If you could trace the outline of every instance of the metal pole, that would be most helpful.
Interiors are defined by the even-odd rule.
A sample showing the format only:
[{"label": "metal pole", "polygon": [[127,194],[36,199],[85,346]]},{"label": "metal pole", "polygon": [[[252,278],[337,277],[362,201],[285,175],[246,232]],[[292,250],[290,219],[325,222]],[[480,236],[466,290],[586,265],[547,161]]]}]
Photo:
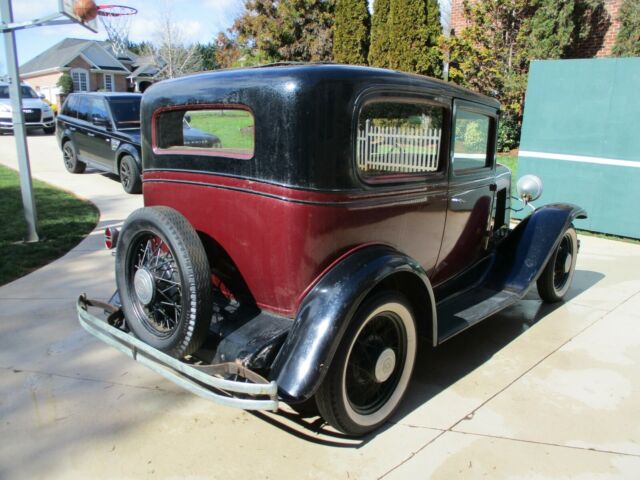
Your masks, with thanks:
[{"label": "metal pole", "polygon": [[[15,41],[15,33],[11,31],[2,32],[4,42],[6,62],[10,85],[9,86],[13,114],[13,127],[18,159],[20,182],[25,217],[28,228],[26,242],[37,242],[39,239],[37,231],[37,216],[33,193],[24,119],[22,108],[22,99]],[[0,0],[0,17],[4,24],[13,23],[11,0]]]}]

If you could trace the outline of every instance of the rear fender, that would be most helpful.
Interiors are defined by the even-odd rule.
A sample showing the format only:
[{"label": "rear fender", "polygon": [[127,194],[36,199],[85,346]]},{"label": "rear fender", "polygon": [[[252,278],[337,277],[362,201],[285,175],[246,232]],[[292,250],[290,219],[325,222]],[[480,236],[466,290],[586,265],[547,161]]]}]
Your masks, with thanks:
[{"label": "rear fender", "polygon": [[570,204],[550,204],[539,208],[519,223],[516,227],[499,246],[496,253],[496,262],[489,281],[491,287],[498,290],[509,290],[521,296],[525,295],[528,290],[541,274],[553,252],[557,247],[565,230],[569,227],[576,218],[581,219],[587,216],[586,212],[580,207]]},{"label": "rear fender", "polygon": [[435,330],[435,303],[431,286],[426,274],[422,268],[415,260],[386,246],[377,245],[358,250],[347,257],[327,272],[305,297],[299,309],[295,322],[272,367],[271,378],[278,384],[280,397],[287,401],[299,402],[310,398],[316,391],[323,379],[340,342],[357,308],[369,293],[386,278],[397,273],[405,272],[415,276],[417,281],[422,283],[427,294],[424,299],[425,303],[430,302],[429,309]]}]

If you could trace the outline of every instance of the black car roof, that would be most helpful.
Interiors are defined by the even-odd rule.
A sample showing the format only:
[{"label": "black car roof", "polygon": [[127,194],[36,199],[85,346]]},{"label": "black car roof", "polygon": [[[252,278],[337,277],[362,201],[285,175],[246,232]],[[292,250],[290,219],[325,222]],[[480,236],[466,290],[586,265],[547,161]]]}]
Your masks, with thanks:
[{"label": "black car roof", "polygon": [[[496,111],[501,107],[497,100],[443,81],[420,75],[376,68],[330,64],[288,64],[250,68],[221,70],[194,74],[159,82],[148,88],[143,95],[141,112],[143,165],[145,170],[162,169],[203,171],[264,181],[286,186],[324,190],[358,189],[361,183],[354,165],[353,132],[355,114],[367,99],[388,97],[421,98],[438,103],[443,111],[450,112],[453,98],[482,105]],[[251,160],[230,162],[228,158],[198,155],[192,152],[171,154],[157,153],[153,142],[153,128],[158,128],[160,136],[181,128],[180,110],[218,108],[225,106],[250,111],[254,118],[254,156]],[[163,118],[161,125],[154,118]]]}]

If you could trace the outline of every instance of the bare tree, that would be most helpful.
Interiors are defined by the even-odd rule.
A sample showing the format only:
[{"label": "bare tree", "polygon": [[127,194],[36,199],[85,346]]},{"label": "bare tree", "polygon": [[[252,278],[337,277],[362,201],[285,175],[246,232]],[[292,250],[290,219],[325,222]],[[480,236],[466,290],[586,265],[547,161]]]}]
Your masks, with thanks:
[{"label": "bare tree", "polygon": [[188,42],[184,31],[178,23],[174,21],[170,7],[166,5],[156,22],[156,41],[152,42],[150,47],[144,49],[143,56],[152,56],[156,65],[160,68],[157,78],[162,79],[178,77],[190,73],[201,71],[203,67],[203,58],[199,52],[197,44]]}]

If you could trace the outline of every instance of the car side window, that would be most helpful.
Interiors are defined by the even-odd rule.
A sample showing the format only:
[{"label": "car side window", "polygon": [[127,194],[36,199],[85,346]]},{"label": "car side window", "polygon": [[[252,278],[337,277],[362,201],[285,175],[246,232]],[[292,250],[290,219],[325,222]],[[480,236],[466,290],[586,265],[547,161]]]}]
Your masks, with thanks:
[{"label": "car side window", "polygon": [[482,168],[488,166],[490,159],[487,154],[488,150],[491,121],[491,117],[476,112],[458,108],[456,113],[455,124],[454,153],[453,165],[454,173],[462,173],[467,170]]},{"label": "car side window", "polygon": [[208,109],[174,110],[160,112],[155,115],[154,126],[154,148],[157,153],[175,153],[220,156],[229,158],[248,159],[253,158],[255,141],[254,137],[255,123],[253,113],[243,108],[206,108]]},{"label": "car side window", "polygon": [[365,177],[376,177],[401,174],[427,174],[440,170],[440,153],[444,108],[426,103],[405,100],[381,101],[376,100],[365,104],[360,111],[358,119],[356,154],[356,163],[361,174]]},{"label": "car side window", "polygon": [[93,121],[94,117],[96,117],[108,121],[109,117],[108,113],[107,108],[103,99],[101,98],[95,97],[91,98],[90,107],[90,115],[89,120]]},{"label": "car side window", "polygon": [[70,96],[64,105],[64,107],[62,113],[63,114],[70,117],[76,118],[77,116],[76,105],[77,107],[77,100],[78,100],[77,96]]},{"label": "car side window", "polygon": [[77,117],[79,120],[90,121],[90,99],[85,96],[78,97],[77,110]]}]

